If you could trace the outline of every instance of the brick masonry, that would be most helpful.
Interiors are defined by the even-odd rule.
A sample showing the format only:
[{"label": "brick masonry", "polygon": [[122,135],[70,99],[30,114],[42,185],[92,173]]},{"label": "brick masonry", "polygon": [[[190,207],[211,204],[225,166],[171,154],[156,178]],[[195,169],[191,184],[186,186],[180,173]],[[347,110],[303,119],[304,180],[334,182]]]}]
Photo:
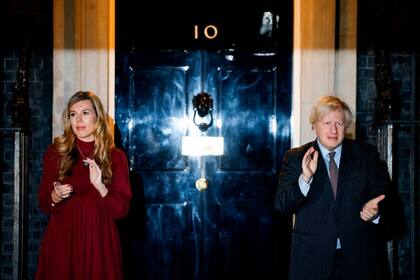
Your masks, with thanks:
[{"label": "brick masonry", "polygon": [[[374,118],[375,114],[376,89],[374,79],[375,75],[375,55],[373,51],[368,51],[358,54],[357,71],[357,100],[356,104],[357,108],[356,115],[357,122],[356,127],[356,137],[360,140],[376,144],[377,136],[377,131]],[[401,105],[401,110],[399,116],[399,120],[409,120],[410,116],[410,102],[411,94],[417,94],[412,87],[415,83],[412,79],[412,74],[416,71],[413,57],[414,53],[400,52],[392,52],[389,54],[393,80],[396,86],[395,94]],[[410,147],[409,128],[407,125],[402,125],[397,128],[396,142],[398,142],[396,156],[394,154],[394,163],[396,166],[393,176],[397,182],[404,208],[405,216],[409,222],[410,216],[410,192],[409,187],[410,183],[409,168]],[[399,243],[398,253],[399,257],[399,279],[411,279],[410,273],[413,265],[410,260],[411,249],[410,240],[410,235],[406,234]],[[412,230],[413,225],[408,223],[408,233]],[[417,150],[412,152],[419,154],[420,150],[418,147]],[[414,182],[418,188],[420,182]],[[420,120],[419,115],[416,120]]]},{"label": "brick masonry", "polygon": [[[47,146],[51,142],[52,74],[52,53],[44,53],[32,50],[30,54],[29,101],[30,112],[29,163],[28,210],[28,269],[29,279],[32,279],[36,266],[40,240],[47,221],[47,216],[40,212],[37,203],[37,191],[42,169],[42,156]],[[0,192],[1,220],[0,227],[1,231],[0,264],[0,278],[5,280],[13,278],[12,262],[13,244],[12,240],[13,224],[13,166],[14,140],[12,134],[2,132],[0,144],[1,187]],[[19,59],[20,50],[4,51],[1,62],[2,68],[2,90],[0,95],[1,113],[0,127],[11,127],[12,121],[7,106],[13,94],[12,89],[15,82]]]}]

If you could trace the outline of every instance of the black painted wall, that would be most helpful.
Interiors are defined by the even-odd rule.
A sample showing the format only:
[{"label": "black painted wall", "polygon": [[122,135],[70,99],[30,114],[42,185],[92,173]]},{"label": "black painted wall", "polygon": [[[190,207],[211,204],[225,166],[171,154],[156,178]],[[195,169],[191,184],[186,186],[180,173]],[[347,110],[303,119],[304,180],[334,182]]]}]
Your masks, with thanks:
[{"label": "black painted wall", "polygon": [[[390,73],[389,80],[392,90],[393,99],[392,106],[394,113],[393,120],[412,123],[420,121],[419,102],[420,98],[419,87],[420,89],[419,78],[420,31],[417,27],[418,15],[420,10],[418,1],[410,0],[371,0],[367,1],[358,1],[358,45],[357,68],[357,116],[356,137],[361,140],[376,144],[377,138],[377,125],[381,115],[377,116],[375,112],[379,95],[375,81],[376,62],[375,58],[380,52],[384,53],[387,60]],[[399,242],[397,248],[398,261],[396,270],[397,279],[418,279],[419,256],[418,243],[420,239],[419,225],[419,195],[420,183],[418,173],[418,161],[420,153],[419,147],[410,147],[416,139],[410,137],[410,131],[414,125],[405,124],[395,126],[395,140],[393,179],[397,186],[402,202],[407,223],[406,233]],[[417,159],[417,168],[410,170],[410,159]],[[418,140],[418,124],[417,129],[417,142]]]},{"label": "black painted wall", "polygon": [[[0,55],[0,78],[1,82],[0,101],[0,127],[12,127],[12,121],[11,116],[7,106],[13,95],[12,90],[17,78],[17,73],[22,48],[28,49],[29,67],[29,101],[30,113],[29,126],[30,130],[29,145],[29,186],[27,191],[28,195],[28,278],[32,280],[36,265],[40,240],[46,224],[47,218],[44,214],[40,213],[37,203],[37,190],[42,169],[41,162],[42,156],[47,146],[51,142],[52,74],[52,1],[45,1],[27,0],[21,1],[5,0],[0,3],[0,31],[1,36]],[[12,134],[8,132],[1,132],[0,145],[0,262],[0,279],[13,279],[12,262],[13,245],[12,241],[13,223],[13,171],[14,139]]]},{"label": "black painted wall", "polygon": [[[409,127],[403,124],[398,130],[396,136],[398,143],[394,161],[396,168],[393,175],[394,179],[397,184],[402,201],[406,218],[408,222],[407,232],[403,237],[399,243],[398,251],[399,259],[398,263],[399,269],[399,279],[411,279],[411,273],[414,264],[411,259],[410,255],[414,249],[411,243],[411,238],[409,232],[414,230],[414,225],[410,223],[410,192],[409,188],[410,182],[409,166],[410,148]],[[375,117],[375,106],[377,98],[377,93],[374,79],[375,69],[375,54],[373,50],[358,53],[357,96],[357,109],[356,116],[357,120],[356,133],[356,138],[376,145],[377,137],[377,128]],[[393,78],[399,89],[395,92],[396,96],[401,103],[400,120],[409,120],[411,94],[417,94],[413,88],[412,79],[412,71],[415,71],[416,66],[413,62],[413,56],[415,59],[416,53],[400,52],[396,51],[389,54]],[[415,182],[417,189],[420,187],[420,182]],[[419,154],[420,150],[418,147],[415,153]],[[416,120],[420,120],[419,115]]]}]

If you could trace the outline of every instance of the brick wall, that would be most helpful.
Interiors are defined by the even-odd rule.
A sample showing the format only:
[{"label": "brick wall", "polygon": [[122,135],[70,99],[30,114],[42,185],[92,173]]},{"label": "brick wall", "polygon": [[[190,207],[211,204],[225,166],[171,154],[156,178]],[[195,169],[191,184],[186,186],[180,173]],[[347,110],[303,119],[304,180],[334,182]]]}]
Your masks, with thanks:
[{"label": "brick wall", "polygon": [[[28,210],[28,269],[29,279],[33,279],[33,275],[36,267],[40,239],[46,224],[47,217],[39,211],[37,203],[37,191],[42,169],[42,156],[47,146],[51,142],[52,74],[52,53],[47,53],[31,50],[30,54],[29,101],[30,112],[29,161]],[[13,170],[14,140],[12,134],[3,132],[1,136],[0,145],[1,186],[0,195],[1,220],[0,273],[0,279],[12,279],[13,272],[12,265],[13,244],[12,240],[13,224]],[[16,79],[16,73],[19,63],[19,50],[3,51],[1,63],[2,79],[2,89],[0,94],[1,114],[0,127],[11,127],[12,121],[7,109],[7,105],[13,95],[12,89]]]},{"label": "brick wall", "polygon": [[[376,144],[377,136],[377,131],[374,118],[375,114],[376,88],[374,79],[375,75],[375,55],[373,51],[366,51],[358,54],[357,79],[357,88],[356,137],[360,140]],[[415,71],[415,66],[412,62],[412,53],[400,52],[391,52],[389,55],[392,73],[396,91],[397,99],[401,105],[399,120],[409,120],[410,114],[410,102],[411,94],[415,94],[411,87],[412,85],[412,71]],[[398,186],[408,222],[410,218],[410,191],[409,161],[410,153],[416,152],[418,155],[420,150],[414,151],[410,151],[409,126],[406,125],[396,126],[397,134],[395,141],[397,141],[397,150],[394,156],[394,163],[396,167],[393,174],[394,179],[398,181]],[[410,237],[407,233],[400,242],[399,247],[399,279],[410,279],[411,267],[413,265],[410,260],[411,249],[410,242]],[[408,233],[414,225],[408,224]],[[420,182],[415,182],[418,186]]]}]

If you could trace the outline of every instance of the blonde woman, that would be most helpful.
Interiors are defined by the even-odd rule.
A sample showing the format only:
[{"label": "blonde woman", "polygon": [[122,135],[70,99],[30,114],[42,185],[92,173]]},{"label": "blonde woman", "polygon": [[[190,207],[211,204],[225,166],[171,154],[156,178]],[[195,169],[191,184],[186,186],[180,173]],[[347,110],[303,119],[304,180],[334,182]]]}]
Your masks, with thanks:
[{"label": "blonde woman", "polygon": [[129,175],[127,158],[123,151],[114,147],[114,143],[107,124],[106,116],[100,99],[91,92],[79,91],[71,97],[62,116],[64,127],[63,135],[56,137],[45,153],[44,158],[43,172],[38,195],[40,209],[51,216],[45,231],[40,250],[36,279],[123,279],[120,242],[115,220],[123,217],[127,214],[132,194],[129,181]]}]

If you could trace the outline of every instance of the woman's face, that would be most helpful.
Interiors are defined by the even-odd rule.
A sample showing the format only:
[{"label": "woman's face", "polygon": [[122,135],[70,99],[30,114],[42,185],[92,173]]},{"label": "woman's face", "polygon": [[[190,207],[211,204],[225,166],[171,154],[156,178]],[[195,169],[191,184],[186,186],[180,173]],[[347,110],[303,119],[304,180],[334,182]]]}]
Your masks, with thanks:
[{"label": "woman's face", "polygon": [[97,120],[97,116],[94,109],[91,100],[83,100],[78,102],[77,102],[70,107],[69,114],[70,121],[71,127],[77,138],[85,142],[89,142],[95,140],[93,132],[94,132],[95,126]]}]

